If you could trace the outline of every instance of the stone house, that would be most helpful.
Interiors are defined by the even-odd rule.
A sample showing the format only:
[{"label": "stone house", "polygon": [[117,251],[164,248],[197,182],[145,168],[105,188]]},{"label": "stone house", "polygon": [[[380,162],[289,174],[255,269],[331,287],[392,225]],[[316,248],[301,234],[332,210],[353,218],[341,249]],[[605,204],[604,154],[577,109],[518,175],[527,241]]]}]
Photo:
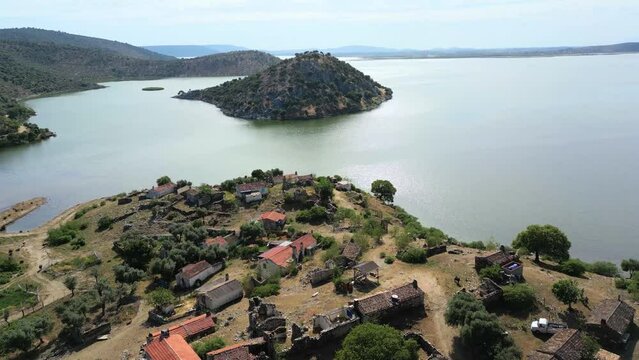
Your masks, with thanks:
[{"label": "stone house", "polygon": [[248,203],[259,201],[268,194],[268,185],[264,182],[255,182],[251,183],[239,184],[236,187],[236,196],[244,201]]},{"label": "stone house", "polygon": [[283,182],[283,189],[289,189],[295,187],[299,187],[312,186],[314,182],[314,177],[312,174],[304,175],[299,175],[293,174],[284,175]]},{"label": "stone house", "polygon": [[342,267],[349,268],[353,266],[357,263],[357,260],[361,253],[361,247],[352,240],[347,242],[343,249],[342,248],[340,259],[338,259]]},{"label": "stone house", "polygon": [[596,305],[587,319],[586,326],[587,331],[597,338],[604,345],[615,347],[624,345],[630,337],[629,330],[634,321],[635,309],[619,298],[617,299],[607,299]]},{"label": "stone house", "polygon": [[152,187],[147,193],[146,197],[149,199],[156,199],[172,193],[175,192],[176,188],[175,184],[171,182],[168,183],[163,185],[157,186]]},{"label": "stone house", "polygon": [[214,285],[209,289],[198,289],[197,302],[200,307],[211,311],[215,311],[222,308],[226,305],[243,297],[243,288],[241,283],[237,280],[228,280],[228,274],[225,281]]},{"label": "stone house", "polygon": [[317,246],[317,242],[312,234],[306,234],[291,242],[289,241],[284,242],[277,246],[259,255],[258,270],[262,279],[267,279],[277,274],[284,275],[288,273],[289,265],[299,263],[304,257],[312,254]]},{"label": "stone house", "polygon": [[199,286],[207,279],[223,268],[223,262],[217,263],[213,266],[203,259],[202,261],[184,266],[176,276],[177,285],[183,288],[187,289],[195,286]]},{"label": "stone house", "polygon": [[262,223],[263,227],[267,232],[272,231],[279,231],[283,230],[286,223],[286,215],[282,213],[274,211],[270,211],[264,213],[260,215],[260,219]]},{"label": "stone house", "polygon": [[562,329],[556,333],[547,341],[535,351],[527,356],[527,360],[581,360],[585,348],[581,332],[575,329]]},{"label": "stone house", "polygon": [[169,328],[148,335],[143,350],[144,358],[148,360],[199,360],[199,357],[188,343],[187,341],[192,341],[214,332],[216,319],[211,313],[206,313]]},{"label": "stone house", "polygon": [[415,279],[412,282],[391,290],[382,292],[359,299],[353,300],[354,309],[363,321],[375,320],[388,318],[404,310],[424,307],[424,293],[419,287]]},{"label": "stone house", "polygon": [[516,255],[507,252],[502,250],[486,256],[475,256],[475,269],[479,271],[484,268],[495,265],[499,266],[505,275],[509,277],[513,277],[518,280],[523,279],[523,264],[518,259]]}]

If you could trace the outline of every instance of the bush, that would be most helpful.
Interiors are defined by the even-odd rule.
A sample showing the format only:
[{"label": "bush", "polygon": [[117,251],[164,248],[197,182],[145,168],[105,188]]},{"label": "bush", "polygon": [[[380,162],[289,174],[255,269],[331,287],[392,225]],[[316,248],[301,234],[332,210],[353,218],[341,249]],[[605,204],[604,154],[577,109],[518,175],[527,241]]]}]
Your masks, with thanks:
[{"label": "bush", "polygon": [[526,311],[531,310],[534,308],[536,300],[535,293],[534,289],[528,285],[524,284],[516,284],[503,287],[503,298],[506,305],[511,309],[517,311]]},{"label": "bush", "polygon": [[612,277],[619,275],[619,270],[616,264],[611,262],[603,261],[596,261],[587,266],[587,271],[598,274],[603,276]]},{"label": "bush", "polygon": [[325,221],[329,218],[327,209],[323,206],[315,205],[311,209],[303,210],[298,213],[296,217],[296,221],[302,223],[315,223],[313,224],[321,223]]},{"label": "bush", "polygon": [[628,284],[627,280],[619,277],[617,278],[615,278],[615,287],[618,289],[626,289],[628,285]]},{"label": "bush", "polygon": [[577,277],[582,276],[586,269],[586,264],[582,261],[578,259],[570,259],[560,264],[559,268],[560,272],[564,273],[568,275]]},{"label": "bush", "polygon": [[161,307],[175,303],[175,297],[173,293],[169,290],[164,288],[158,288],[148,293],[148,298],[151,304],[158,307]]},{"label": "bush", "polygon": [[107,216],[104,216],[100,217],[97,223],[97,229],[98,231],[102,231],[106,230],[110,228],[114,222],[114,221],[111,217]]},{"label": "bush", "polygon": [[206,353],[223,348],[225,346],[225,342],[222,338],[216,337],[206,339],[197,341],[191,344],[192,347],[201,359],[206,359]]},{"label": "bush", "polygon": [[279,284],[274,284],[271,283],[259,286],[258,286],[254,288],[251,294],[251,296],[266,297],[279,294],[280,286]]},{"label": "bush", "polygon": [[395,259],[393,256],[386,256],[384,260],[384,261],[386,264],[390,264],[394,263]]},{"label": "bush", "polygon": [[80,224],[74,221],[73,221],[58,227],[60,228],[49,230],[48,233],[47,244],[50,246],[57,246],[65,244],[71,242],[72,240],[82,238],[82,237],[79,231]]},{"label": "bush", "polygon": [[409,246],[408,248],[401,252],[397,254],[397,259],[407,263],[411,263],[415,264],[422,263],[426,263],[427,259],[427,254],[426,249]]},{"label": "bush", "polygon": [[482,242],[484,241],[471,241],[473,242],[466,243],[462,243],[463,246],[467,247],[481,250],[485,250],[486,249],[486,245]]},{"label": "bush", "polygon": [[496,282],[500,282],[502,278],[501,268],[499,267],[500,266],[495,264],[490,266],[482,268],[479,272],[479,277],[482,278],[488,278]]},{"label": "bush", "polygon": [[322,261],[324,262],[335,259],[340,254],[340,250],[339,247],[335,241],[328,249],[324,250],[326,251],[322,254]]},{"label": "bush", "polygon": [[380,252],[379,257],[382,259],[386,258],[386,256],[387,256],[385,252]]}]

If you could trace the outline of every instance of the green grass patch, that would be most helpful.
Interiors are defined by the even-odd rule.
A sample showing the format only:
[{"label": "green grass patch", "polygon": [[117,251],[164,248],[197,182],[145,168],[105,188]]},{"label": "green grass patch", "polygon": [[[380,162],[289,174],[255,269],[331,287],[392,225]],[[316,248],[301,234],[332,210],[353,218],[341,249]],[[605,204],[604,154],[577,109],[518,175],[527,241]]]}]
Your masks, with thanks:
[{"label": "green grass patch", "polygon": [[35,295],[28,292],[28,291],[35,292],[35,285],[27,283],[21,284],[16,284],[5,289],[0,291],[0,310],[11,307],[31,306],[36,304],[37,300]]},{"label": "green grass patch", "polygon": [[87,256],[75,257],[55,264],[50,267],[50,270],[57,273],[65,273],[78,270],[84,270],[93,266],[98,265],[102,262],[100,259],[94,255],[89,255]]}]

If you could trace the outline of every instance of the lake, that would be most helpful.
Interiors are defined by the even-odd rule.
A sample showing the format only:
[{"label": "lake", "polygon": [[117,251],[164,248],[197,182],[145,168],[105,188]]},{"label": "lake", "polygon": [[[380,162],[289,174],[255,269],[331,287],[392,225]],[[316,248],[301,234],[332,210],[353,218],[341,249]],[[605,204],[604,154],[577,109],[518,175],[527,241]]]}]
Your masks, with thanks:
[{"label": "lake", "polygon": [[[38,114],[32,121],[59,134],[43,143],[0,151],[0,209],[34,196],[47,196],[49,203],[8,228],[11,232],[35,227],[70,206],[90,199],[150,187],[159,176],[213,183],[249,173],[256,168],[344,175],[366,190],[378,178],[391,180],[398,189],[395,202],[420,218],[425,225],[438,227],[462,241],[493,239],[507,244],[529,223],[551,223],[564,230],[573,244],[571,254],[588,260],[639,257],[639,78],[639,55],[539,58],[383,60],[350,60],[351,64],[394,91],[394,98],[372,112],[312,121],[249,121],[227,117],[211,104],[170,98],[179,91],[214,86],[230,78],[187,78],[106,83],[107,88],[28,101]],[[165,91],[145,92],[142,87],[163,86]]]}]

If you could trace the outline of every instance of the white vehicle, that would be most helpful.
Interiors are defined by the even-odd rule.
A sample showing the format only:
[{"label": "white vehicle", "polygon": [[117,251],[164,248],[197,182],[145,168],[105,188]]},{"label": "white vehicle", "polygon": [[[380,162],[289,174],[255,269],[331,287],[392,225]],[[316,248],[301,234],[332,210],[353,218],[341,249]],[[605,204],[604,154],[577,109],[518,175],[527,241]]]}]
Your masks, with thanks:
[{"label": "white vehicle", "polygon": [[552,334],[557,332],[562,329],[566,329],[567,325],[559,323],[554,323],[548,322],[547,318],[540,318],[531,323],[531,330],[533,333]]}]

